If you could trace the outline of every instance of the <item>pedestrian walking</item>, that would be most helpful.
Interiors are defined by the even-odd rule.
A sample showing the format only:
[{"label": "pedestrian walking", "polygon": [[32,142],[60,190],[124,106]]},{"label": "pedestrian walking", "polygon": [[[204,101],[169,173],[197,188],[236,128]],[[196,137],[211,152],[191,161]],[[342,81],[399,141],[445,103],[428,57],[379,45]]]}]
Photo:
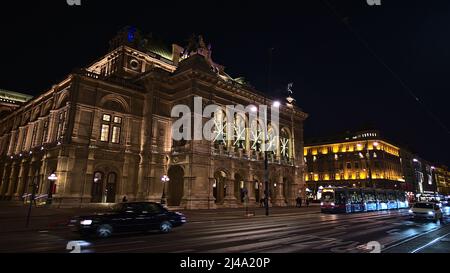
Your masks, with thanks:
[{"label": "pedestrian walking", "polygon": [[128,202],[128,200],[126,196],[124,196],[122,200],[123,204],[124,203]]},{"label": "pedestrian walking", "polygon": [[306,202],[306,206],[309,207],[309,199],[307,196],[305,202]]}]

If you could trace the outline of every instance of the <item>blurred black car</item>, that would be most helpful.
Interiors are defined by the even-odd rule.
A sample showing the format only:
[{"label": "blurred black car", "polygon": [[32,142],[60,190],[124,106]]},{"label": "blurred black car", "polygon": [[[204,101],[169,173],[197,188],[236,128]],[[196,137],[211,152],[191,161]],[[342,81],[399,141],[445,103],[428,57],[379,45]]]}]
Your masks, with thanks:
[{"label": "blurred black car", "polygon": [[160,204],[152,202],[132,202],[115,204],[109,212],[77,217],[71,221],[71,225],[75,231],[83,235],[94,235],[103,238],[110,237],[113,233],[158,230],[162,233],[166,233],[171,232],[172,228],[180,226],[186,223],[186,218],[182,213],[169,211]]}]

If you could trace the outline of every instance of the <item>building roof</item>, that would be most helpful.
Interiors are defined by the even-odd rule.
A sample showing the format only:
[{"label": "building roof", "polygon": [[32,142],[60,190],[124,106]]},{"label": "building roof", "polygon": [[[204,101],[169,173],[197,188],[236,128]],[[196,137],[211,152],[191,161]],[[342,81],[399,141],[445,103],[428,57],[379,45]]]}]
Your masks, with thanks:
[{"label": "building roof", "polygon": [[33,96],[21,93],[11,91],[2,89],[0,89],[0,102],[5,102],[15,104],[22,104],[28,101],[33,98]]}]

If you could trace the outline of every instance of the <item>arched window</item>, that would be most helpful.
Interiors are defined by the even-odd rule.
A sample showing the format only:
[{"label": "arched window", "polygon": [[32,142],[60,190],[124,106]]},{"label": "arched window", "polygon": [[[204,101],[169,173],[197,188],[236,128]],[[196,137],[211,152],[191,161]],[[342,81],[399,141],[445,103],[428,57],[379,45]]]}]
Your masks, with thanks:
[{"label": "arched window", "polygon": [[233,146],[237,148],[240,148],[245,149],[246,135],[246,130],[245,115],[241,113],[237,113],[235,114],[234,125],[234,137]]},{"label": "arched window", "polygon": [[225,149],[227,146],[227,126],[226,117],[225,113],[221,110],[220,110],[214,113],[214,128],[213,132],[214,136],[214,144],[217,145],[223,145]]},{"label": "arched window", "polygon": [[280,155],[283,160],[289,160],[291,152],[290,148],[291,144],[290,135],[288,131],[284,128],[283,128],[280,133]]},{"label": "arched window", "polygon": [[262,151],[262,147],[263,133],[260,123],[256,120],[254,120],[251,125],[250,132],[250,146],[251,150],[258,151]]},{"label": "arched window", "polygon": [[277,150],[277,144],[276,140],[277,138],[276,133],[272,125],[269,125],[269,127],[267,131],[267,152],[270,153],[275,154]]}]

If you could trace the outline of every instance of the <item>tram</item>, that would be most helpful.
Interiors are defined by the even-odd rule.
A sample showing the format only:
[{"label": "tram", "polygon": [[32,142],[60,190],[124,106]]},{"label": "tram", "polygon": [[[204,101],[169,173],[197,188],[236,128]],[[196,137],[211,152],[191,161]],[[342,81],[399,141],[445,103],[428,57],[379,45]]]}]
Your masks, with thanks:
[{"label": "tram", "polygon": [[407,196],[405,192],[398,190],[384,190],[380,189],[358,188],[336,187],[327,187],[322,190],[321,207],[321,211],[324,213],[328,212],[335,213],[350,213],[402,209],[409,208],[409,204],[407,200]]}]

